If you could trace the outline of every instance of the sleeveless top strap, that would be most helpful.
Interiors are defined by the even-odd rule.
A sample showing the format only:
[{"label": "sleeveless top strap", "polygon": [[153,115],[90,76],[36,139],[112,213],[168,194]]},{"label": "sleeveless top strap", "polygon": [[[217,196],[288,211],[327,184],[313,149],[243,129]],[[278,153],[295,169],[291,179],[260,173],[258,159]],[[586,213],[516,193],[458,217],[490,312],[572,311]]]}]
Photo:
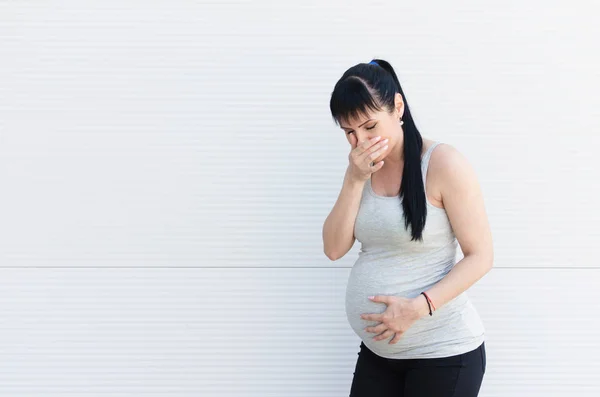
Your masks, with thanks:
[{"label": "sleeveless top strap", "polygon": [[442,142],[434,142],[428,149],[423,156],[421,162],[421,167],[422,173],[423,183],[424,187],[426,183],[426,177],[429,165],[430,158],[432,153],[433,149],[441,143]]}]

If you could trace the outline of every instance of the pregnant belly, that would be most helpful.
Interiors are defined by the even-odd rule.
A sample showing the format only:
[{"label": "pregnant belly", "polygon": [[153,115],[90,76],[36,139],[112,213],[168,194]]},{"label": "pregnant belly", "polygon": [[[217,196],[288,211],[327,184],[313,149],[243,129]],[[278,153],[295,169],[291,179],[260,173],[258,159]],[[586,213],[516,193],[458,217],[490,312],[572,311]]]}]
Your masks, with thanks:
[{"label": "pregnant belly", "polygon": [[347,283],[345,299],[345,309],[348,322],[356,334],[364,341],[371,339],[376,334],[365,331],[366,327],[379,324],[379,322],[361,319],[360,315],[370,313],[383,313],[387,308],[386,304],[371,301],[368,297],[374,295],[390,295],[409,298],[417,296],[420,292],[422,287],[415,287],[414,280],[409,279],[397,265],[394,267],[377,266],[377,271],[368,268],[373,265],[367,264],[356,264],[352,269]]},{"label": "pregnant belly", "polygon": [[434,267],[428,271],[395,263],[383,263],[363,262],[359,261],[353,266],[348,279],[345,297],[345,310],[348,322],[355,333],[369,347],[376,345],[379,352],[394,353],[408,351],[423,342],[423,337],[427,336],[433,330],[440,327],[440,322],[449,321],[456,323],[454,316],[449,316],[451,307],[461,302],[456,301],[438,311],[436,318],[423,317],[416,322],[407,330],[396,344],[392,345],[388,343],[394,336],[380,341],[372,341],[377,334],[365,331],[366,327],[377,325],[381,322],[361,319],[360,315],[368,313],[383,313],[387,308],[387,304],[370,301],[367,296],[376,295],[384,295],[411,298],[417,297],[421,291],[426,290],[439,281],[447,271],[447,266],[442,266],[437,272]]}]

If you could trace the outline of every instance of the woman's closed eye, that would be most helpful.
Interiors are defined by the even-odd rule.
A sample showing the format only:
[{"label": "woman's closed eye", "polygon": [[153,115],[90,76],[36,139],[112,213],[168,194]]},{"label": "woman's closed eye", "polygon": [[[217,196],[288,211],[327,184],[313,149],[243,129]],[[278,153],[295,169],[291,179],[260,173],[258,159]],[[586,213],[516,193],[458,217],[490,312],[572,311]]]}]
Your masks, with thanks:
[{"label": "woman's closed eye", "polygon": [[[371,130],[375,128],[376,127],[378,123],[376,123],[370,127],[366,127],[367,130]],[[346,131],[346,134],[354,133],[354,131],[350,130],[352,131]]]}]

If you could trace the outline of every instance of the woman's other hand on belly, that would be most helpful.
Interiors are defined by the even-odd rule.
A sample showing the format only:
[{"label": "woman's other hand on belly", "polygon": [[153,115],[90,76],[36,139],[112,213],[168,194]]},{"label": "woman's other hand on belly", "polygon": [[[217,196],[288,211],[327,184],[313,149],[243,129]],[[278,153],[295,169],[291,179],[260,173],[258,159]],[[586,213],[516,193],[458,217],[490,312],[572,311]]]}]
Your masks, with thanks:
[{"label": "woman's other hand on belly", "polygon": [[427,302],[425,297],[422,294],[415,298],[406,298],[397,296],[377,295],[368,298],[373,302],[383,303],[387,305],[386,310],[382,313],[365,313],[361,314],[361,319],[379,322],[380,324],[365,328],[365,331],[376,334],[373,338],[374,342],[394,336],[389,343],[393,344],[397,343],[404,333],[419,319],[429,313]]}]

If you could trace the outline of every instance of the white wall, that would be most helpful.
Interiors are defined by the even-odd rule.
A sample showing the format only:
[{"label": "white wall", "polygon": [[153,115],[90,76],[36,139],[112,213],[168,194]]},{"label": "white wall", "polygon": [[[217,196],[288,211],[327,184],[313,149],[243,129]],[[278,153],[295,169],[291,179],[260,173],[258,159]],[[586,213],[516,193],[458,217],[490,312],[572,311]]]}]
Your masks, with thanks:
[{"label": "white wall", "polygon": [[339,194],[349,148],[342,131],[331,121],[328,106],[330,92],[344,69],[375,57],[388,59],[396,69],[423,136],[453,144],[469,157],[479,176],[495,238],[496,266],[470,293],[487,327],[488,368],[481,396],[595,396],[600,393],[597,301],[600,267],[597,263],[600,87],[599,27],[594,23],[600,7],[592,2],[527,1],[426,3],[390,1],[282,2],[232,0],[227,2],[4,2],[0,9],[0,395],[15,396],[314,396],[347,396],[360,342],[346,323],[343,307],[344,285],[360,244],[339,261],[330,262],[322,252],[321,226]]}]

